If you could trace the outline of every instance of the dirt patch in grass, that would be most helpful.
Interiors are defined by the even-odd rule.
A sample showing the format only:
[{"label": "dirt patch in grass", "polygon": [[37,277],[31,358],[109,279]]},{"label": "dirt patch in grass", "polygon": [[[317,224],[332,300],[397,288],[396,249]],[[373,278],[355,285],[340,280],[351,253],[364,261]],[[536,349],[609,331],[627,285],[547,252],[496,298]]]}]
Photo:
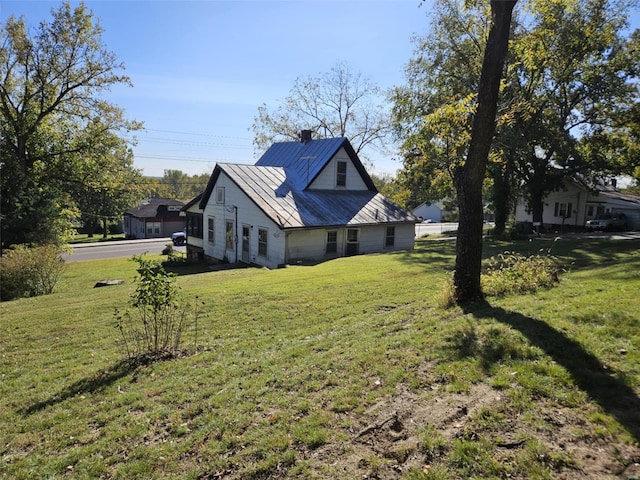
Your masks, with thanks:
[{"label": "dirt patch in grass", "polygon": [[[454,443],[486,441],[490,447],[488,455],[499,465],[515,464],[513,468],[505,467],[503,474],[510,478],[526,478],[532,471],[524,469],[520,472],[516,463],[527,456],[527,450],[532,450],[540,457],[535,459],[557,478],[568,480],[614,478],[631,479],[640,477],[640,449],[620,441],[604,440],[586,432],[590,430],[581,416],[568,409],[542,403],[538,411],[539,419],[544,426],[536,430],[531,428],[531,421],[509,407],[510,402],[504,392],[484,384],[471,385],[469,392],[456,393],[434,386],[431,392],[421,395],[404,386],[398,386],[394,395],[385,398],[360,414],[349,413],[339,415],[338,423],[343,425],[344,441],[325,445],[315,450],[304,452],[300,457],[308,462],[313,473],[311,478],[357,478],[361,479],[440,478],[427,476],[433,467],[450,462]],[[486,412],[507,412],[500,427],[494,430],[478,420]],[[455,472],[449,472],[454,476],[448,478],[459,478]]]}]

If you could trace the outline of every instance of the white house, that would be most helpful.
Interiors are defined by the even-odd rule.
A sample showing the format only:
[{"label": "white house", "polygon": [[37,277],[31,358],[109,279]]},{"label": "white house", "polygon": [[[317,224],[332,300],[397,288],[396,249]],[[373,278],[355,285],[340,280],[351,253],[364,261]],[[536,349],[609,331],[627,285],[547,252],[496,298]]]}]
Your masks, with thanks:
[{"label": "white house", "polygon": [[317,261],[350,255],[412,249],[414,244],[416,217],[380,195],[347,138],[312,140],[309,134],[302,134],[303,141],[276,143],[253,165],[219,163],[215,167],[204,193],[183,207],[187,217],[187,250],[189,258],[208,258],[220,261],[251,263],[271,268],[306,261]]},{"label": "white house", "polygon": [[444,222],[444,217],[450,213],[445,207],[442,201],[438,201],[430,204],[424,202],[417,207],[412,210],[412,214],[419,218],[426,220],[430,219],[435,222]]},{"label": "white house", "polygon": [[[617,191],[615,187],[610,185],[605,186],[599,185],[594,188],[588,188],[578,181],[566,180],[564,184],[546,197],[544,201],[543,222],[545,226],[560,226],[583,227],[588,219],[592,219],[603,213],[624,213],[627,218],[627,227],[631,230],[640,230],[640,195],[625,194]],[[521,198],[517,205],[515,217],[517,222],[532,222],[532,216],[524,202]]]}]

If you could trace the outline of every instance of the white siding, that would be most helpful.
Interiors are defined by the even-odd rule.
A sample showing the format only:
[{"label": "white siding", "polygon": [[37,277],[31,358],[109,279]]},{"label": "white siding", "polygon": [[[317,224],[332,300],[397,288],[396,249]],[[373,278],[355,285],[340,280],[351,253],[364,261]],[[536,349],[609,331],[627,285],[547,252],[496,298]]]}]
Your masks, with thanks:
[{"label": "white siding", "polygon": [[[312,260],[316,261],[344,256],[346,252],[346,231],[353,228],[359,231],[359,244],[358,253],[362,254],[403,250],[410,250],[414,248],[415,226],[412,224],[381,225],[360,227],[347,227],[307,230],[300,230],[287,232],[287,263],[293,263],[297,261]],[[337,231],[337,253],[326,254],[327,231]],[[385,246],[386,235],[388,226],[393,226],[395,230],[395,241],[393,246]]]},{"label": "white siding", "polygon": [[[230,262],[242,261],[242,226],[246,224],[249,228],[250,248],[249,254],[251,262],[270,268],[275,268],[279,265],[284,263],[284,234],[222,171],[203,212],[203,244],[205,255],[220,260],[226,259]],[[258,228],[268,229],[268,253],[266,257],[258,255]],[[226,225],[227,221],[234,222],[233,246],[230,250],[226,248]],[[207,217],[214,217],[214,244],[207,242]],[[217,203],[218,187],[224,187],[224,203]]]},{"label": "white siding", "polygon": [[[345,150],[342,147],[328,163],[309,187],[311,189],[334,190],[334,189],[349,190],[367,190],[367,187]],[[337,168],[337,161],[345,161],[347,164],[346,186],[341,187],[336,186]]]}]

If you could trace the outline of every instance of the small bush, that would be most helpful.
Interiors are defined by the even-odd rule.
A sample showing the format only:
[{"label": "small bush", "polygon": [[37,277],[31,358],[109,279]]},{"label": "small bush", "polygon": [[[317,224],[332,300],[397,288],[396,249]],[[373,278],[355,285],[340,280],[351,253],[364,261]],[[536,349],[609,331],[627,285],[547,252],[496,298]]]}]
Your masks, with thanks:
[{"label": "small bush", "polygon": [[[166,272],[159,262],[147,259],[142,256],[134,256],[133,260],[139,264],[136,290],[130,301],[131,310],[127,310],[122,314],[116,309],[114,316],[121,334],[125,351],[129,360],[149,360],[177,355],[181,352],[182,333],[186,325],[187,317],[187,304],[180,298],[175,274]],[[198,312],[197,307],[194,313],[196,342],[197,347],[197,320]]]},{"label": "small bush", "polygon": [[531,293],[541,288],[550,288],[559,282],[559,275],[562,269],[557,258],[547,254],[539,254],[527,256],[511,252],[505,252],[487,260],[481,279],[482,288],[484,293],[491,296],[503,296],[509,294],[518,294]]},{"label": "small bush", "polygon": [[52,293],[65,267],[61,248],[54,245],[47,245],[35,247],[29,247],[25,245],[18,245],[6,251],[0,259],[0,300],[6,301],[18,298],[44,295]]}]

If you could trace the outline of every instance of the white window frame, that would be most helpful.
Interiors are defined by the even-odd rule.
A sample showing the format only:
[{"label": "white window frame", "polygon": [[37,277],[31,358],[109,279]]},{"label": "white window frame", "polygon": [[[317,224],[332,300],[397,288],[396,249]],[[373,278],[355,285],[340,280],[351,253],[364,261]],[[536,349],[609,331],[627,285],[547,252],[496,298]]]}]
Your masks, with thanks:
[{"label": "white window frame", "polygon": [[[386,226],[385,230],[385,234],[384,247],[387,248],[391,248],[395,246],[395,226]],[[391,242],[388,241],[391,240]],[[391,230],[391,235],[390,233]]]},{"label": "white window frame", "polygon": [[213,244],[215,243],[215,217],[211,216],[208,216],[207,229],[207,235],[208,243]]},{"label": "white window frame", "polygon": [[219,204],[224,204],[225,202],[225,187],[218,186],[216,189],[216,203]]},{"label": "white window frame", "polygon": [[[347,187],[347,176],[348,166],[346,161],[338,160],[336,163],[336,187]],[[341,165],[344,165],[344,172],[340,172]]]},{"label": "white window frame", "polygon": [[[264,257],[268,257],[268,229],[258,227],[258,255]],[[261,238],[262,235],[264,235],[264,239]]]},{"label": "white window frame", "polygon": [[[328,230],[326,233],[326,237],[325,254],[329,255],[332,254],[337,254],[338,250],[338,234],[337,230]],[[335,235],[335,240],[331,241],[329,239],[329,235],[331,234]],[[333,247],[330,251],[329,247],[331,244]]]}]

